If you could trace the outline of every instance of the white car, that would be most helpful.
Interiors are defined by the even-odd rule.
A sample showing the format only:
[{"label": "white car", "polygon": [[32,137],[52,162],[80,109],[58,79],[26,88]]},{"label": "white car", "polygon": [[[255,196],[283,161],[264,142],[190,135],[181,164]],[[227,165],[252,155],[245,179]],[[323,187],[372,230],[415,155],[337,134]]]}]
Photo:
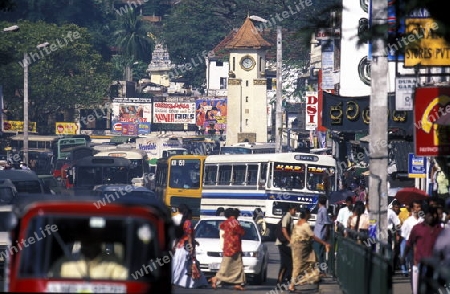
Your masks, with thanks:
[{"label": "white car", "polygon": [[[195,234],[198,244],[196,248],[196,257],[200,264],[201,271],[206,275],[214,275],[219,269],[223,254],[220,244],[219,229],[220,224],[225,221],[225,217],[221,216],[214,216],[200,219],[195,227]],[[245,230],[245,234],[242,238],[243,261],[246,277],[251,279],[254,284],[261,284],[266,281],[269,255],[266,245],[262,243],[261,235],[258,231],[256,224],[252,218],[240,217],[238,219],[241,225]]]}]

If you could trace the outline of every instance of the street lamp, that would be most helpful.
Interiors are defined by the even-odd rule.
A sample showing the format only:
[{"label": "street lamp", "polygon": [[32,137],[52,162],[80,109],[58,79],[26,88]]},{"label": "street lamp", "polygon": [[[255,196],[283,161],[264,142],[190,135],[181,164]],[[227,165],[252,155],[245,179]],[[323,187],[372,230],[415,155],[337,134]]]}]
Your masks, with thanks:
[{"label": "street lamp", "polygon": [[[29,114],[28,107],[28,67],[28,55],[25,51],[24,56],[23,62],[24,74],[24,113],[23,136],[23,160],[28,166],[28,143],[29,131],[28,126],[29,128],[28,115]],[[35,47],[38,49],[41,49],[48,46],[50,44],[47,42],[39,44]]]}]

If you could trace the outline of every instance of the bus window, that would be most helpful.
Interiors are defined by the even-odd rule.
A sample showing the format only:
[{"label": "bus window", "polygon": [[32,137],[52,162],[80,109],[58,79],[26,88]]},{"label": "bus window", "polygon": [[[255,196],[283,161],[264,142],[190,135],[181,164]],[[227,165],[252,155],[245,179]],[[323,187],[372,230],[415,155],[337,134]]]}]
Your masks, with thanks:
[{"label": "bus window", "polygon": [[231,176],[232,166],[230,165],[221,165],[219,168],[219,175],[218,180],[219,178],[218,184],[221,185],[229,185],[231,180]]},{"label": "bus window", "polygon": [[129,159],[131,163],[130,168],[130,173],[129,177],[132,178],[138,178],[142,177],[144,169],[145,169],[143,165],[143,160],[141,159]]},{"label": "bus window", "polygon": [[102,176],[101,167],[78,167],[77,172],[77,182],[84,186],[101,184],[102,182]]},{"label": "bus window", "polygon": [[167,173],[168,171],[166,166],[159,166],[156,172],[156,178],[155,176],[156,184],[156,185],[160,186],[164,186],[166,182],[167,177]]},{"label": "bus window", "polygon": [[246,171],[246,166],[244,165],[234,165],[233,168],[233,175],[232,184],[235,185],[241,185],[245,184],[246,180],[245,181]]},{"label": "bus window", "polygon": [[209,165],[211,166],[205,166],[205,176],[204,174],[205,180],[205,185],[215,185],[216,183],[217,170],[217,166],[213,165]]},{"label": "bus window", "polygon": [[263,163],[261,166],[261,172],[260,179],[264,181],[265,182],[267,182],[267,177],[266,179],[267,175],[268,167],[268,163]]},{"label": "bus window", "polygon": [[191,188],[199,188],[200,186],[200,171],[190,171],[190,180],[192,184]]},{"label": "bus window", "polygon": [[251,164],[251,165],[249,164],[247,168],[247,184],[250,185],[255,185],[257,184],[258,166],[259,165]]}]

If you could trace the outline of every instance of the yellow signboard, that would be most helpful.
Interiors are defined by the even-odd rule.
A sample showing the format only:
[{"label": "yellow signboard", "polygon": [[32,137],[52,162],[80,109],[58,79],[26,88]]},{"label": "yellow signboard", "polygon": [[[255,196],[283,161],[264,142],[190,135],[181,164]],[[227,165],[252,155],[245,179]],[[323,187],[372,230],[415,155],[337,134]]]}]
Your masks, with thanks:
[{"label": "yellow signboard", "polygon": [[[5,119],[3,128],[4,132],[23,132],[23,128],[24,122],[22,121],[14,121],[6,120]],[[28,124],[28,128],[29,132],[37,132],[36,127],[36,122],[29,122]]]},{"label": "yellow signboard", "polygon": [[436,30],[438,29],[438,25],[432,18],[407,18],[405,23],[406,25],[406,36],[404,36],[396,43],[401,47],[405,46],[405,67],[412,67],[419,64],[422,66],[450,66],[450,44],[446,43],[444,39],[436,34]]},{"label": "yellow signboard", "polygon": [[56,122],[55,127],[55,133],[58,135],[73,135],[78,133],[78,127],[76,123],[70,122]]}]

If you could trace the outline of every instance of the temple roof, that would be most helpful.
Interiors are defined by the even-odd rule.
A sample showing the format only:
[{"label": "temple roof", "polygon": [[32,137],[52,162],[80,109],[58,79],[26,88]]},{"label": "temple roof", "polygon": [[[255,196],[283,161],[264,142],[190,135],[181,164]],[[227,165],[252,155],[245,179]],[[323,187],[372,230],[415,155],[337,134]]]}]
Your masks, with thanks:
[{"label": "temple roof", "polygon": [[247,17],[244,23],[238,31],[232,36],[231,40],[229,40],[225,46],[226,49],[260,49],[270,47],[272,46],[272,44],[263,39],[258,30],[253,24],[253,23],[249,17]]}]

